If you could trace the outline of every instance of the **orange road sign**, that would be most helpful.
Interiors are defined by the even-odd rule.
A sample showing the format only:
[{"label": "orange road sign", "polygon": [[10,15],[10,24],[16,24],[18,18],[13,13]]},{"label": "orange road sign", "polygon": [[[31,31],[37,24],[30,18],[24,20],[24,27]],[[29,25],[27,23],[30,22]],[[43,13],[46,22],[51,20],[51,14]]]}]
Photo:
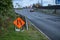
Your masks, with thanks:
[{"label": "orange road sign", "polygon": [[16,20],[15,19],[13,23],[17,26],[15,27],[21,28],[25,23],[26,22],[22,20],[24,19],[21,19],[19,16]]}]

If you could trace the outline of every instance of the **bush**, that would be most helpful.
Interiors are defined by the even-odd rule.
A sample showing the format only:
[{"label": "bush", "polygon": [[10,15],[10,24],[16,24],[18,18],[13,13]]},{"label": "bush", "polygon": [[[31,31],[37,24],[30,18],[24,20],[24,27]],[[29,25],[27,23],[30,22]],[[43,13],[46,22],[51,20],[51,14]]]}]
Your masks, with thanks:
[{"label": "bush", "polygon": [[0,0],[0,30],[1,32],[3,27],[4,31],[6,29],[7,30],[8,25],[9,27],[10,22],[14,20],[16,16],[15,12],[14,12],[12,4],[12,0]]}]

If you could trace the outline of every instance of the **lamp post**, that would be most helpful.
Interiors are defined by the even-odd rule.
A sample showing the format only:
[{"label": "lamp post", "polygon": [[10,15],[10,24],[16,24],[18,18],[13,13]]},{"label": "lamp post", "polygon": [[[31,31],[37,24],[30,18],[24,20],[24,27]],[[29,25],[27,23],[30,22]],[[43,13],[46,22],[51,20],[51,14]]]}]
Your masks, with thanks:
[{"label": "lamp post", "polygon": [[43,0],[41,0],[41,5],[43,5]]}]

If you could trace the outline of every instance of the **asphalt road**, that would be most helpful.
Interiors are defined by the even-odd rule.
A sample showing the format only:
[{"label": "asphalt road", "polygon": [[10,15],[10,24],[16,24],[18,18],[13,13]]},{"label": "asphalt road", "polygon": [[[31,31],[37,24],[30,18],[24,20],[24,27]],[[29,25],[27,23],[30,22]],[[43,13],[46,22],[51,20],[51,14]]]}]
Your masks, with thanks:
[{"label": "asphalt road", "polygon": [[44,33],[49,37],[52,39],[50,40],[60,40],[60,17],[58,16],[48,15],[43,13],[37,12],[30,12],[30,9],[25,9],[21,10],[15,10],[16,13],[26,16],[33,24],[37,27]]}]

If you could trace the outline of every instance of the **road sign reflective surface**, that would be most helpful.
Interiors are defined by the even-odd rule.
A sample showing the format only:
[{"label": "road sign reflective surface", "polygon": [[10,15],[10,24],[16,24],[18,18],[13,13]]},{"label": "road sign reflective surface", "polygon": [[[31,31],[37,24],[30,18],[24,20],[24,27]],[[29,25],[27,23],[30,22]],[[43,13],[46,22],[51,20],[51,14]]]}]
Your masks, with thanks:
[{"label": "road sign reflective surface", "polygon": [[20,28],[25,24],[25,22],[22,18],[18,17],[16,20],[15,19],[13,23],[17,26],[15,27]]}]

